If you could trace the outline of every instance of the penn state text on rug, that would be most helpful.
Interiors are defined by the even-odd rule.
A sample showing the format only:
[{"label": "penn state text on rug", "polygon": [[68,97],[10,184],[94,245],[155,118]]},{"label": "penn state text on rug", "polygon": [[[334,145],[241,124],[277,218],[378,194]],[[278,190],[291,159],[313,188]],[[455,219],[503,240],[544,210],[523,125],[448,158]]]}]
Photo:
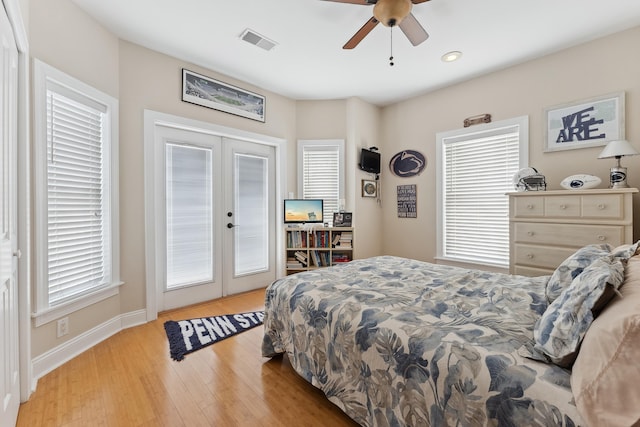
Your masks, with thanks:
[{"label": "penn state text on rug", "polygon": [[245,331],[253,328],[262,324],[264,319],[264,311],[257,311],[235,314],[231,314],[199,318],[177,321],[168,321],[163,324],[169,341],[171,357],[177,361],[183,360],[185,355]]}]

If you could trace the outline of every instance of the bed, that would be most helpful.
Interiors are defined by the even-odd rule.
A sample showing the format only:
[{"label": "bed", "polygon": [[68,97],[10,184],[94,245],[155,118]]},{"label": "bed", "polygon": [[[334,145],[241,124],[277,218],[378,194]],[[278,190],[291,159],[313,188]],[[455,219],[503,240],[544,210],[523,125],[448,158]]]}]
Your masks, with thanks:
[{"label": "bed", "polygon": [[[602,394],[625,385],[619,382],[640,380],[637,365],[629,375],[628,364],[636,360],[620,344],[628,341],[630,315],[640,342],[640,286],[627,285],[627,270],[633,259],[640,278],[640,257],[634,257],[638,244],[614,249],[606,245],[590,245],[573,254],[550,276],[524,277],[439,265],[392,256],[379,256],[332,267],[295,274],[273,282],[266,290],[262,355],[268,357],[286,354],[296,372],[316,387],[361,426],[528,426],[631,425],[640,420],[640,393],[624,391],[618,401],[600,408]],[[606,344],[589,342],[602,317],[604,329],[598,333],[612,341]],[[612,369],[613,360],[622,353],[628,356]],[[629,317],[614,308],[625,303]],[[614,369],[623,379],[607,380]],[[590,358],[583,356],[584,347],[590,347]],[[623,319],[607,320],[611,313]],[[578,366],[585,374],[574,374]],[[630,299],[621,296],[634,291]]]}]

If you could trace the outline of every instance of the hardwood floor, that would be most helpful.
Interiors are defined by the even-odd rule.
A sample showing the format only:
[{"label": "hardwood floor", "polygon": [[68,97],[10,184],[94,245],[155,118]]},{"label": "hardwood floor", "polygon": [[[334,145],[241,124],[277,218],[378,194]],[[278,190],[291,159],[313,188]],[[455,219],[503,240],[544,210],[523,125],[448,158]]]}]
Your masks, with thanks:
[{"label": "hardwood floor", "polygon": [[168,345],[163,325],[166,320],[177,320],[259,310],[264,308],[264,289],[159,314],[158,320],[122,331],[51,372],[39,380],[37,389],[29,401],[21,405],[17,423],[18,427],[55,426],[269,426],[357,426],[319,391],[296,374],[285,357],[270,359],[261,357],[262,325],[187,355],[184,360],[177,362],[170,359]]}]

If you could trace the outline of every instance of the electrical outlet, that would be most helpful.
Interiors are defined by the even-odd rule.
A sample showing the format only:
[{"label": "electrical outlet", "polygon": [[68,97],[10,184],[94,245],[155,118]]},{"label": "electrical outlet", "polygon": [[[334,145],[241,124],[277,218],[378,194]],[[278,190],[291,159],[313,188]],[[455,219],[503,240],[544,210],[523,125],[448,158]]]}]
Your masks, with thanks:
[{"label": "electrical outlet", "polygon": [[59,338],[69,333],[69,320],[68,316],[58,320],[57,323],[57,337]]}]

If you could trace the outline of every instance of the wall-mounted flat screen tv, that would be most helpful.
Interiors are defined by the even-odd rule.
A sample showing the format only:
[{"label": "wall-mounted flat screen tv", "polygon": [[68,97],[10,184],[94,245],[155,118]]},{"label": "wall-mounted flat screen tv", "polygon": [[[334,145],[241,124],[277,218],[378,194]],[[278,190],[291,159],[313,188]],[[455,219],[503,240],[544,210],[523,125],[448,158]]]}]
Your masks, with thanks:
[{"label": "wall-mounted flat screen tv", "polygon": [[359,166],[361,170],[368,172],[377,174],[380,173],[380,153],[378,152],[362,148],[361,153]]},{"label": "wall-mounted flat screen tv", "polygon": [[323,223],[323,199],[284,199],[284,224],[307,223]]}]

